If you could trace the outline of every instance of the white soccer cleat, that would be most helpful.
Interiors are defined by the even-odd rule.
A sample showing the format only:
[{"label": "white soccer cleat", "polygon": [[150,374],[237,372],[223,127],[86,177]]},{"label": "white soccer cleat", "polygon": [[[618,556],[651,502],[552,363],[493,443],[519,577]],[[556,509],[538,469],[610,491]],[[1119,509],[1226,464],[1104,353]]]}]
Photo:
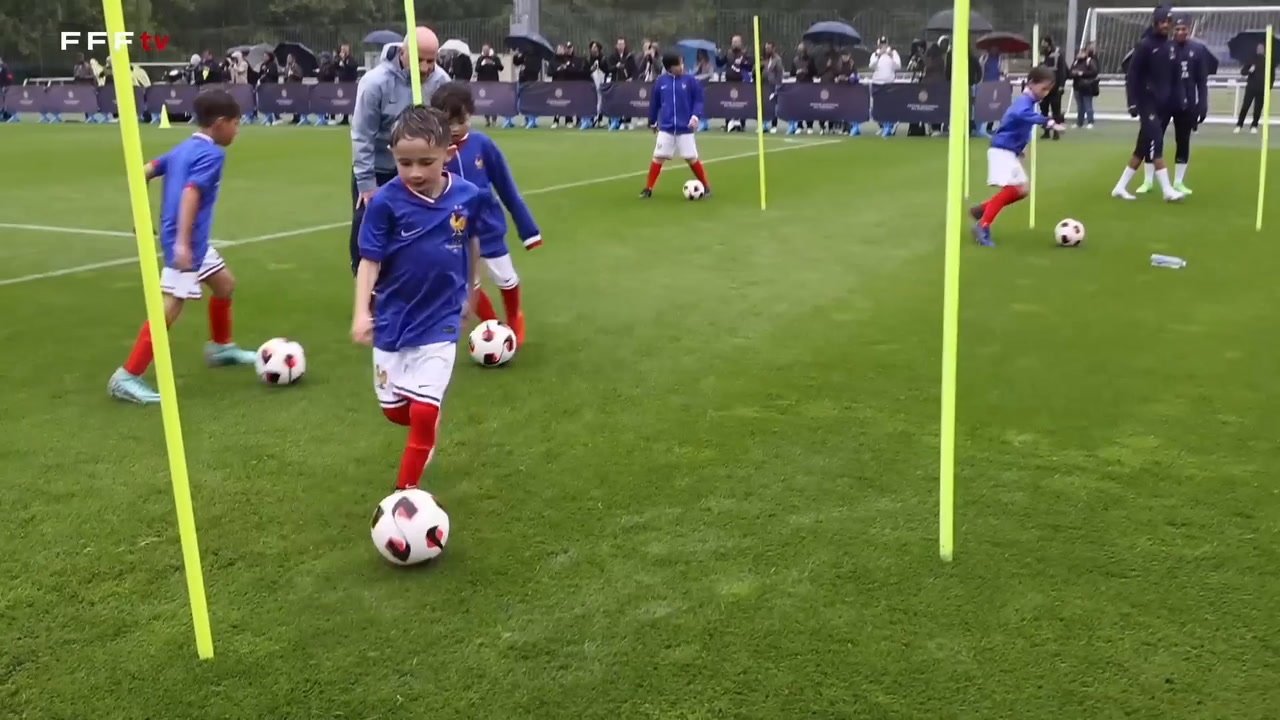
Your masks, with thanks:
[{"label": "white soccer cleat", "polygon": [[1167,202],[1179,202],[1183,200],[1186,196],[1182,193],[1175,190],[1171,192],[1164,194],[1164,200]]},{"label": "white soccer cleat", "polygon": [[1111,197],[1129,201],[1136,200],[1136,196],[1130,193],[1126,189],[1120,188],[1115,188],[1111,193]]},{"label": "white soccer cleat", "polygon": [[1239,134],[1243,131],[1241,127],[1237,127],[1233,129],[1233,134]]}]

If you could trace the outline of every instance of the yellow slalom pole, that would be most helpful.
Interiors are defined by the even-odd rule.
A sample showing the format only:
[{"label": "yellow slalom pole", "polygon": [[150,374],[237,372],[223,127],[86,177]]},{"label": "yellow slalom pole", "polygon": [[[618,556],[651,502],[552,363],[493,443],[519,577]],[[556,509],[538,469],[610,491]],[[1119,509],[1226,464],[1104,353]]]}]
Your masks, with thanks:
[{"label": "yellow slalom pole", "polygon": [[412,87],[412,97],[414,106],[424,104],[421,74],[419,70],[419,49],[416,42],[416,31],[417,27],[414,0],[404,0],[404,11],[406,22],[406,35],[409,40],[406,50]]},{"label": "yellow slalom pole", "polygon": [[955,0],[953,12],[953,50],[950,119],[951,132],[948,139],[948,159],[944,280],[944,306],[942,352],[939,500],[939,552],[943,561],[952,561],[954,547],[954,503],[957,377],[960,285],[960,261],[964,211],[962,174],[967,168],[965,157],[969,124],[968,81],[969,70],[970,0]]},{"label": "yellow slalom pole", "polygon": [[[125,166],[142,277],[146,309],[152,338],[164,433],[168,455],[189,599],[194,627],[198,657],[211,660],[214,653],[208,608],[205,591],[169,341],[160,286],[160,271],[156,258],[153,230],[129,55],[127,45],[111,42],[111,56]],[[125,25],[121,0],[103,0],[103,11],[109,38],[123,37]]]},{"label": "yellow slalom pole", "polygon": [[1263,223],[1267,165],[1269,150],[1269,134],[1271,123],[1272,77],[1272,69],[1276,60],[1273,56],[1274,34],[1274,26],[1269,24],[1266,28],[1264,57],[1263,80],[1264,86],[1262,104],[1261,155],[1260,159],[1258,197],[1256,220],[1256,230],[1261,232]]},{"label": "yellow slalom pole", "polygon": [[[1032,131],[1029,148],[1029,192],[1028,196],[1029,210],[1029,228],[1034,230],[1036,222],[1037,172],[1038,160],[1038,131]],[[1038,22],[1033,25],[1032,42],[1032,67],[1039,65],[1040,27]]]},{"label": "yellow slalom pole", "polygon": [[765,108],[763,92],[764,79],[762,73],[760,17],[758,15],[753,17],[755,90],[757,107],[757,145],[760,210],[764,211],[767,207],[766,194],[765,132],[764,115]]}]

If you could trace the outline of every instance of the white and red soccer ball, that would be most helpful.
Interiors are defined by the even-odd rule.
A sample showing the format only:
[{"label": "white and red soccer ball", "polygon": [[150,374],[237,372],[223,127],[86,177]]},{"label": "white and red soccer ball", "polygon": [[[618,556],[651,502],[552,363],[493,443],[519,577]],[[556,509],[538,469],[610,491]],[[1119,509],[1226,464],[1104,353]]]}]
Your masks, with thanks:
[{"label": "white and red soccer ball", "polygon": [[273,338],[260,345],[255,360],[255,370],[260,379],[267,384],[276,385],[290,385],[302,378],[306,371],[306,359],[302,346],[295,341],[284,338]]},{"label": "white and red soccer ball", "polygon": [[1084,225],[1080,222],[1071,218],[1067,218],[1059,222],[1055,227],[1054,234],[1055,240],[1059,246],[1066,247],[1076,247],[1082,244],[1085,237],[1085,230]]},{"label": "white and red soccer ball", "polygon": [[486,367],[497,367],[505,364],[513,358],[517,349],[517,341],[514,331],[508,326],[496,320],[488,320],[479,324],[469,335],[469,353],[475,362]]},{"label": "white and red soccer ball", "polygon": [[689,179],[683,186],[682,190],[684,197],[688,200],[700,200],[706,195],[706,187],[699,181],[695,179]]},{"label": "white and red soccer ball", "polygon": [[420,489],[409,489],[395,492],[380,502],[374,512],[371,524],[371,536],[374,546],[383,557],[393,564],[404,566],[417,564],[431,560],[442,554],[449,539],[450,525],[449,517],[430,493]]}]

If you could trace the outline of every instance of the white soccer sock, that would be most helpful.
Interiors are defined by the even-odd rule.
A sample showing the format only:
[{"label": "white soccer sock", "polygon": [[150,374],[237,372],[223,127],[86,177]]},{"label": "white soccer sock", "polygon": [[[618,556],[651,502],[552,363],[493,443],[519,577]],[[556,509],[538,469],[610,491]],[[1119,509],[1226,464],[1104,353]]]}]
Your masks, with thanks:
[{"label": "white soccer sock", "polygon": [[1164,168],[1156,171],[1155,175],[1162,189],[1167,196],[1175,192],[1170,180],[1167,168]]},{"label": "white soccer sock", "polygon": [[1135,169],[1126,166],[1115,188],[1117,190],[1126,190],[1130,182],[1133,178],[1135,174]]},{"label": "white soccer sock", "polygon": [[1152,182],[1154,170],[1154,164],[1150,163],[1143,163],[1144,179],[1144,184],[1148,185]]},{"label": "white soccer sock", "polygon": [[1183,184],[1187,170],[1187,163],[1177,163],[1175,167],[1175,179],[1178,184]]}]

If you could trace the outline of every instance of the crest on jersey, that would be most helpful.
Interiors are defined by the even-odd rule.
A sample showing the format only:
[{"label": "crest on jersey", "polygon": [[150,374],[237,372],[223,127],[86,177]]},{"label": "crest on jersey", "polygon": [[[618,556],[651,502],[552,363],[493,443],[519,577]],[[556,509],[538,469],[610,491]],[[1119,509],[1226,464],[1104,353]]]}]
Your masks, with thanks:
[{"label": "crest on jersey", "polygon": [[460,237],[465,235],[467,226],[467,217],[459,211],[456,207],[451,216],[449,221],[455,237]]}]

